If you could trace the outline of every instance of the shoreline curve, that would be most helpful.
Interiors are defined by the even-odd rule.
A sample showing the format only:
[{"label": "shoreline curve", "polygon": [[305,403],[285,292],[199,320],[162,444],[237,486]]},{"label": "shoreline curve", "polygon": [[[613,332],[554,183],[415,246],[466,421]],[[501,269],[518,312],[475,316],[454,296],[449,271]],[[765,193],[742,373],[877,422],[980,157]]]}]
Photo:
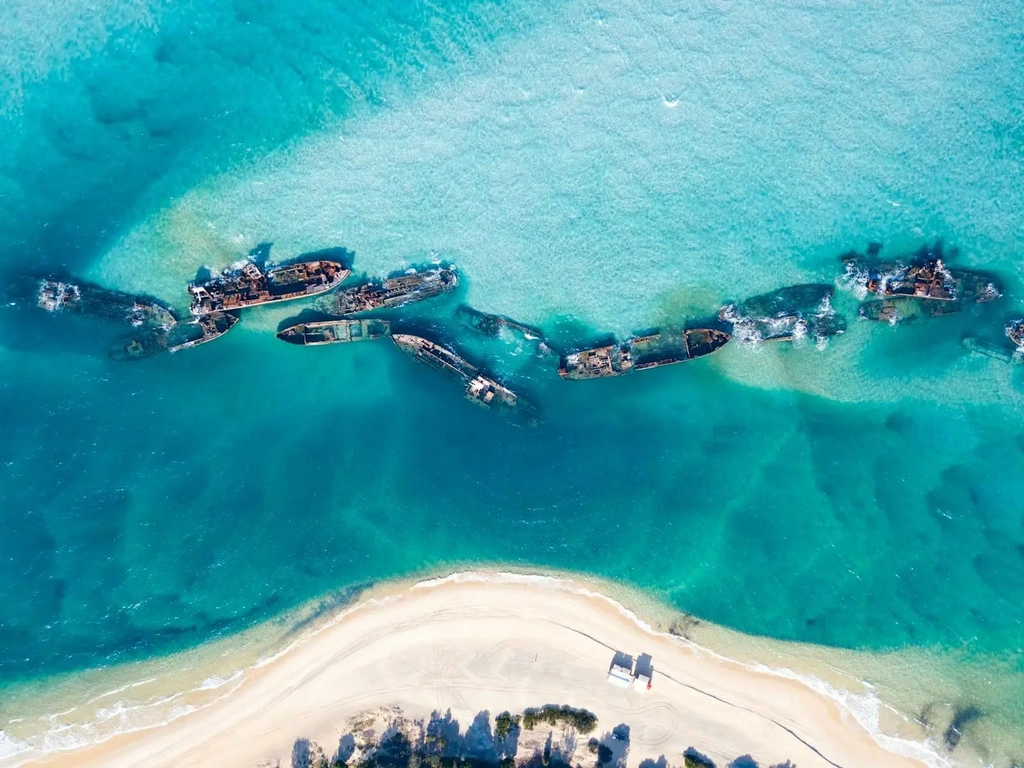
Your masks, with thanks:
[{"label": "shoreline curve", "polygon": [[[767,765],[791,760],[801,766],[940,766],[948,764],[924,744],[872,734],[839,700],[788,672],[735,662],[682,638],[657,631],[616,600],[570,580],[548,576],[470,571],[395,586],[382,597],[370,597],[342,609],[280,651],[254,664],[231,693],[165,724],[122,733],[80,749],[38,756],[30,765],[62,766],[205,765],[230,755],[230,764],[251,765],[289,759],[294,741],[303,736],[329,746],[338,740],[348,719],[370,710],[398,706],[410,717],[425,717],[435,710],[448,710],[467,724],[479,710],[497,712],[547,704],[567,704],[595,711],[604,730],[623,721],[641,736],[631,744],[630,762],[663,756],[680,763],[682,751],[692,746],[724,764],[746,754]],[[621,690],[605,681],[613,651],[653,654],[655,677],[651,691]],[[642,719],[652,708],[668,714],[668,725],[647,736]]]}]

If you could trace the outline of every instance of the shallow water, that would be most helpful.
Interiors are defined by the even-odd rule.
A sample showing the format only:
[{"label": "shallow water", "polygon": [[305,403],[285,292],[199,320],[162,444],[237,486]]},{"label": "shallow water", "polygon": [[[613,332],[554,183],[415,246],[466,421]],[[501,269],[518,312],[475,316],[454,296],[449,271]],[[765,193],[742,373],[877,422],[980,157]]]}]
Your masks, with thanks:
[{"label": "shallow water", "polygon": [[[278,260],[333,245],[354,249],[357,269],[375,274],[443,256],[459,264],[466,284],[458,293],[397,317],[461,346],[539,405],[545,420],[532,430],[469,407],[452,384],[382,342],[304,350],[277,342],[271,333],[302,306],[248,311],[230,335],[203,348],[129,365],[108,361],[105,346],[121,329],[18,305],[0,308],[0,408],[3,412],[0,573],[11,588],[0,597],[0,680],[9,683],[168,652],[236,632],[337,587],[483,561],[581,571],[624,582],[707,620],[753,634],[847,648],[928,652],[956,684],[907,683],[932,695],[986,703],[990,717],[964,739],[998,765],[1023,738],[1024,513],[1015,490],[1024,471],[1021,370],[964,352],[961,334],[999,335],[1003,321],[1019,309],[1024,121],[1019,3],[883,6],[776,2],[752,8],[723,3],[532,4],[524,0],[499,4],[305,4],[300,11],[251,3],[95,8],[98,28],[28,2],[0,14],[75,43],[53,51],[28,34],[16,35],[0,70],[12,86],[0,123],[0,230],[5,275],[62,265],[100,282],[186,304],[185,285],[202,266],[221,267],[266,241]],[[835,280],[840,253],[878,239],[890,256],[942,238],[958,264],[994,269],[1008,290],[1001,302],[903,329],[855,321],[855,299],[840,290],[835,301],[851,328],[824,349],[730,346],[706,360],[616,380],[565,383],[532,345],[478,339],[451,321],[459,300],[545,328],[556,344],[712,315],[721,304],[792,283]]]}]

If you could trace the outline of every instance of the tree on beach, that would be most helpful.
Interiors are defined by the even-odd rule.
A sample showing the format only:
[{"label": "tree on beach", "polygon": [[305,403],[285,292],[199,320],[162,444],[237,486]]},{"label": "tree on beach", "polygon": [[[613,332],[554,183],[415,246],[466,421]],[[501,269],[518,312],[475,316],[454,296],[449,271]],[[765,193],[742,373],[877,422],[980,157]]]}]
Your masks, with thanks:
[{"label": "tree on beach", "polygon": [[685,768],[716,768],[715,763],[709,758],[696,750],[693,747],[689,747],[684,754],[684,764]]},{"label": "tree on beach", "polygon": [[522,718],[520,715],[511,715],[508,711],[504,711],[495,717],[495,737],[498,742],[504,742],[511,732],[520,725]]}]

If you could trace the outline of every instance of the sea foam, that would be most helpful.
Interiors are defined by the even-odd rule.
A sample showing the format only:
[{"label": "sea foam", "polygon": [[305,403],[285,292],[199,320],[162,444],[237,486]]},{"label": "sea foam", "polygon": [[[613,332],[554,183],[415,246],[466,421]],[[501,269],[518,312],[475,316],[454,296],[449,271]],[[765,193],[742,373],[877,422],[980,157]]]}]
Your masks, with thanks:
[{"label": "sea foam", "polygon": [[[722,662],[736,664],[760,673],[773,675],[796,681],[835,703],[840,710],[858,723],[884,748],[892,752],[921,760],[934,768],[947,768],[953,764],[929,744],[888,735],[880,729],[879,711],[884,705],[866,682],[864,692],[856,693],[838,688],[815,676],[778,665],[739,662],[684,637],[659,630],[623,603],[591,586],[585,578],[499,571],[460,571],[441,576],[379,589],[377,595],[328,615],[272,655],[260,658],[251,667],[256,670],[273,664],[295,649],[354,613],[401,598],[404,592],[438,588],[455,583],[521,584],[529,587],[570,593],[602,601],[646,633],[660,637]],[[28,740],[16,739],[0,730],[0,765],[13,768],[46,754],[76,750],[106,741],[118,735],[161,727],[189,714],[217,703],[236,692],[245,680],[246,671],[238,668],[229,678],[207,677],[193,692],[229,689],[202,704],[184,703],[190,692],[182,691],[160,695],[143,703],[129,704],[120,700],[109,706],[97,708],[91,720],[65,723],[61,717],[71,711],[40,718],[49,725],[41,734]],[[117,695],[153,682],[153,677],[114,689],[104,696]]]}]

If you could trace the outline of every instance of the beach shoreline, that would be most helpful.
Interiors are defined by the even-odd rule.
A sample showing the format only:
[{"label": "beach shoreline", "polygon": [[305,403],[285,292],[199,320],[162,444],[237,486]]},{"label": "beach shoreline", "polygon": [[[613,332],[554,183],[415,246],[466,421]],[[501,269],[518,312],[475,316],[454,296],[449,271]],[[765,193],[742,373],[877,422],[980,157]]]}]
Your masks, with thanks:
[{"label": "beach shoreline", "polygon": [[[587,582],[524,574],[463,572],[424,581],[399,583],[370,593],[311,627],[281,651],[254,664],[226,694],[163,725],[119,734],[85,748],[40,755],[27,764],[55,766],[201,765],[228,758],[231,765],[288,764],[294,740],[308,737],[328,747],[336,745],[347,721],[365,712],[396,706],[413,719],[448,710],[467,725],[478,712],[520,711],[533,705],[566,704],[596,712],[602,733],[623,722],[634,730],[629,763],[664,756],[671,765],[681,763],[683,750],[692,746],[723,764],[747,754],[764,766],[791,760],[800,766],[831,765],[923,766],[945,764],[923,744],[889,738],[886,748],[841,704],[795,677],[729,660],[674,634],[657,631],[621,603],[589,588]],[[655,672],[651,691],[621,690],[606,681],[613,650],[652,654]]]}]

